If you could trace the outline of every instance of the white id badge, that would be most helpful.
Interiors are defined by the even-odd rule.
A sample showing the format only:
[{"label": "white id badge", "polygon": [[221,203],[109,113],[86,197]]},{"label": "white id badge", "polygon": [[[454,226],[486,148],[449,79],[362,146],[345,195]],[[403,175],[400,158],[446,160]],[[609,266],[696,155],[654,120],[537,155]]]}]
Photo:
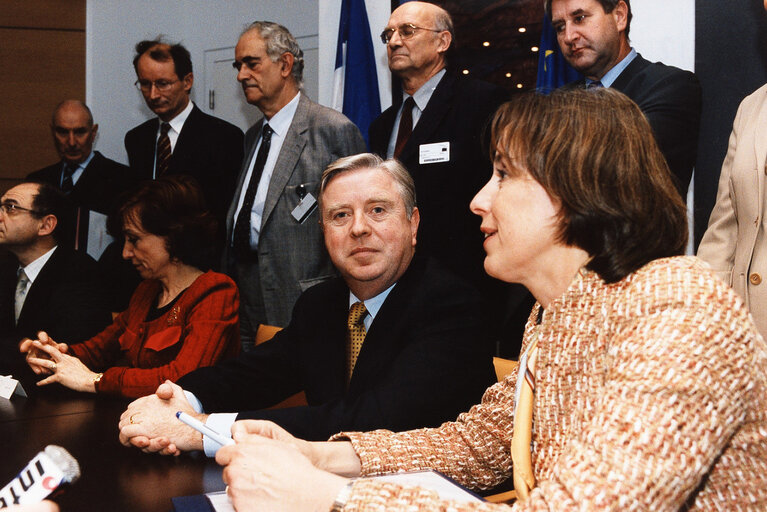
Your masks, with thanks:
[{"label": "white id badge", "polygon": [[419,164],[426,164],[446,162],[450,161],[450,142],[438,142],[440,143],[423,144],[419,146]]},{"label": "white id badge", "polygon": [[295,207],[291,213],[295,220],[299,222],[299,223],[303,223],[306,219],[312,212],[317,206],[317,200],[311,195],[313,194],[307,192],[305,196],[300,200],[299,204]]}]

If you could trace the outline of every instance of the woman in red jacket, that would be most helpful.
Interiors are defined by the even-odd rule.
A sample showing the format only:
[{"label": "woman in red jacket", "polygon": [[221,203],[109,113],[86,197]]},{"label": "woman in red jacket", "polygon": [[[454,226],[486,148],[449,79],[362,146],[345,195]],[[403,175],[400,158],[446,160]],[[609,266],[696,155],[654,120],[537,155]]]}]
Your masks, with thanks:
[{"label": "woman in red jacket", "polygon": [[36,340],[26,340],[20,345],[33,372],[48,376],[37,383],[41,386],[56,382],[77,391],[118,394],[133,398],[150,394],[165,380],[174,381],[196,368],[211,365],[221,359],[234,356],[239,351],[238,292],[234,281],[222,274],[203,270],[210,259],[217,224],[205,207],[201,189],[191,177],[176,175],[144,183],[119,209],[116,217],[125,240],[123,258],[130,260],[144,279],[133,294],[128,309],[115,317],[113,324],[91,339],[72,346],[52,340],[42,331]]}]

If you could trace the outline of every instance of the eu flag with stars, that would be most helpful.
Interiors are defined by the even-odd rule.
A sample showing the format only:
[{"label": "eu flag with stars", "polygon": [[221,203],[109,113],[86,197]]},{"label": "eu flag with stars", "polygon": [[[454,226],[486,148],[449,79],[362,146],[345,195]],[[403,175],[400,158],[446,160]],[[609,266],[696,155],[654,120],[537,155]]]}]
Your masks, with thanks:
[{"label": "eu flag with stars", "polygon": [[546,94],[566,84],[580,79],[583,76],[570,66],[563,57],[557,42],[556,33],[547,14],[544,14],[543,29],[542,28],[539,56],[537,80],[537,90]]}]

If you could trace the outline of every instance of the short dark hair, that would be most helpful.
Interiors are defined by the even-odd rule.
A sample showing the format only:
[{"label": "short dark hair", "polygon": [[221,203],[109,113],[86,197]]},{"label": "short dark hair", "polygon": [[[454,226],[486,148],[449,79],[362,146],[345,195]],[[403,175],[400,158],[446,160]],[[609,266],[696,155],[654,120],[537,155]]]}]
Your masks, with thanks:
[{"label": "short dark hair", "polygon": [[159,35],[156,39],[140,41],[135,48],[136,53],[133,60],[134,70],[138,73],[137,67],[140,57],[147,53],[151,59],[160,62],[165,62],[172,61],[174,64],[174,70],[178,78],[182,79],[189,74],[193,72],[191,57],[189,51],[179,43],[167,43]]},{"label": "short dark hair", "polygon": [[182,174],[161,177],[156,180],[143,182],[123,199],[115,214],[110,216],[109,231],[114,236],[122,236],[125,224],[130,221],[146,232],[164,238],[169,255],[183,263],[204,270],[210,269],[213,262],[214,251],[213,247],[217,230],[217,221],[207,209],[201,187],[193,177]]},{"label": "short dark hair", "polygon": [[611,88],[570,88],[557,90],[546,96],[539,93],[523,94],[500,107],[491,124],[491,157],[500,158],[510,166],[526,170],[561,205],[559,213],[559,236],[563,243],[581,248],[592,257],[586,266],[608,283],[617,281],[654,259],[684,254],[688,235],[686,208],[674,185],[667,163],[656,142],[650,125],[638,106],[626,96]]},{"label": "short dark hair", "polygon": [[[625,3],[628,9],[626,28],[624,34],[628,40],[630,25],[633,16],[631,9],[630,0],[597,0],[602,7],[605,13],[611,13],[614,9],[621,1]],[[551,8],[552,0],[545,0],[545,11],[550,21],[551,19]]]},{"label": "short dark hair", "polygon": [[46,182],[38,181],[27,182],[38,186],[37,194],[33,194],[31,206],[33,212],[29,213],[39,219],[52,214],[57,220],[57,224],[52,234],[54,239],[59,243],[61,234],[68,232],[68,223],[70,219],[73,208],[66,195],[58,188]]}]

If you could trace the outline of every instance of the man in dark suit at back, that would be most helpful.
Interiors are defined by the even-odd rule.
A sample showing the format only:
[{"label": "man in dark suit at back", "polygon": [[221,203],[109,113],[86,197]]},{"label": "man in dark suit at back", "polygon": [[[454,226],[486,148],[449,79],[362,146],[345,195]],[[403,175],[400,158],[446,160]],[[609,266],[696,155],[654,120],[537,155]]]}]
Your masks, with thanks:
[{"label": "man in dark suit at back", "polygon": [[[396,160],[383,161],[370,153],[336,160],[323,174],[319,193],[322,229],[327,249],[342,277],[321,283],[304,292],[297,302],[289,325],[265,343],[231,361],[190,373],[176,384],[162,384],[155,395],[136,400],[121,417],[121,442],[165,453],[204,448],[209,455],[218,447],[174,418],[179,409],[195,415],[215,429],[227,434],[234,419],[256,418],[273,420],[294,434],[315,440],[326,439],[336,431],[384,428],[396,430],[439,425],[474,403],[495,379],[491,361],[492,343],[486,333],[486,312],[475,290],[432,258],[414,255],[420,218],[412,178]],[[300,390],[305,390],[308,406],[263,410]],[[196,413],[189,403],[200,402]],[[230,411],[234,414],[201,414]]]},{"label": "man in dark suit at back", "polygon": [[369,130],[371,150],[382,157],[399,159],[414,178],[423,220],[419,232],[419,251],[436,257],[453,271],[464,277],[479,289],[492,311],[493,336],[500,341],[500,352],[506,357],[517,357],[524,325],[533,302],[532,297],[522,286],[502,283],[489,277],[484,271],[483,236],[479,230],[479,218],[470,212],[469,204],[491,175],[492,167],[483,138],[484,129],[499,105],[508,99],[508,93],[502,88],[461,75],[450,69],[448,57],[454,42],[453,21],[445,10],[431,3],[412,1],[403,4],[392,13],[380,37],[387,47],[388,64],[391,71],[402,83],[403,101],[393,105],[373,121]]},{"label": "man in dark suit at back", "polygon": [[128,167],[105,157],[100,152],[92,150],[98,131],[98,125],[94,121],[91,111],[83,102],[76,100],[65,100],[56,107],[52,116],[51,129],[55,148],[60,157],[60,161],[30,174],[27,179],[33,181],[43,181],[61,189],[76,207],[108,215],[115,204],[117,197],[136,180],[131,177]]},{"label": "man in dark suit at back", "polygon": [[24,337],[35,337],[38,331],[45,331],[58,340],[68,343],[78,343],[95,335],[111,322],[111,316],[105,296],[101,277],[96,262],[86,254],[59,245],[57,235],[62,212],[67,208],[66,199],[61,191],[46,183],[25,182],[10,189],[0,199],[0,248],[9,251],[0,263],[0,370],[9,372],[26,366],[17,346]]},{"label": "man in dark suit at back", "polygon": [[545,7],[554,27],[562,54],[571,66],[584,75],[586,86],[612,87],[624,93],[638,105],[647,118],[673,175],[679,193],[685,201],[696,158],[701,109],[701,89],[698,81],[693,73],[659,63],[652,63],[643,58],[630,45],[628,34],[632,17],[630,0],[546,0]]},{"label": "man in dark suit at back", "polygon": [[140,180],[153,179],[164,174],[184,173],[196,178],[205,193],[209,208],[217,217],[222,225],[234,190],[235,180],[243,158],[243,133],[239,128],[223,120],[204,113],[189,99],[194,79],[190,54],[181,44],[169,44],[157,39],[141,41],[137,45],[133,63],[137,76],[136,84],[148,106],[157,116],[128,131],[125,136],[125,144],[130,166]]},{"label": "man in dark suit at back", "polygon": [[[60,218],[57,234],[62,246],[87,251],[90,223],[94,212],[108,216],[117,205],[119,197],[137,181],[127,166],[107,158],[92,149],[98,134],[98,125],[94,121],[91,111],[83,102],[76,100],[65,100],[56,107],[52,117],[51,130],[55,147],[61,159],[59,162],[30,174],[28,180],[48,183],[62,190],[67,197],[69,206],[67,219]],[[118,241],[106,248],[99,260],[104,276],[109,282],[111,311],[120,311],[126,307],[130,296],[140,280],[134,267],[121,258],[122,241]]]}]

